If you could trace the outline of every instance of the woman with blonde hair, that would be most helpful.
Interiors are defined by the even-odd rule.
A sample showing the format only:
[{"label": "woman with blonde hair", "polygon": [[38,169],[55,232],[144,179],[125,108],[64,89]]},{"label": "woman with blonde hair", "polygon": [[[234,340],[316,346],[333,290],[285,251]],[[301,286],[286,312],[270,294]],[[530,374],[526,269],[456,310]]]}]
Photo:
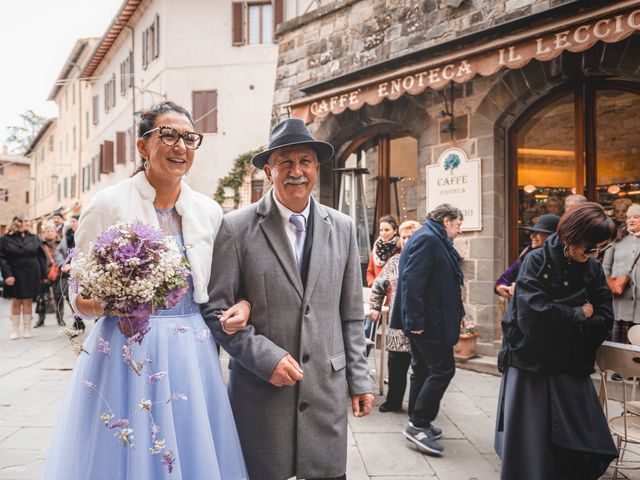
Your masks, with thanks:
[{"label": "woman with blonde hair", "polygon": [[40,239],[29,231],[31,224],[29,219],[25,218],[23,214],[16,214],[13,218],[6,235],[0,238],[0,268],[5,284],[3,296],[11,299],[11,330],[10,339],[14,340],[19,338],[21,319],[23,326],[23,338],[31,338],[32,303],[34,298],[40,293],[43,282],[46,277],[46,263],[45,254],[42,249]]},{"label": "woman with blonde hair", "polygon": [[[401,410],[407,381],[407,374],[411,361],[411,349],[409,341],[402,330],[389,328],[386,337],[386,348],[388,352],[388,389],[386,401],[378,408],[381,413]],[[401,249],[414,232],[421,228],[421,223],[411,220],[402,223],[398,229],[400,238],[399,243],[400,250],[387,261],[384,267],[372,285],[369,316],[374,322],[378,321],[385,296],[389,299],[388,304],[393,306],[398,279],[398,267]],[[413,407],[409,404],[409,410]]]}]

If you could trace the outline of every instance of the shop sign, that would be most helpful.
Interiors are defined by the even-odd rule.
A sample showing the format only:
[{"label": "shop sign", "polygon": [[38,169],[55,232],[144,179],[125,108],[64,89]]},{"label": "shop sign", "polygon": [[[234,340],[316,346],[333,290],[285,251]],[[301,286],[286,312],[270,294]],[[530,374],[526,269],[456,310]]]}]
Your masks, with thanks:
[{"label": "shop sign", "polygon": [[560,55],[563,51],[578,52],[585,51],[599,41],[610,43],[618,42],[626,38],[634,32],[640,31],[640,7],[567,27],[566,23],[547,33],[531,38],[504,45],[470,56],[457,58],[453,55],[448,55],[449,61],[427,61],[423,69],[418,65],[402,69],[394,76],[386,75],[356,88],[346,89],[334,95],[320,94],[311,98],[300,99],[291,103],[294,117],[302,118],[309,123],[316,116],[323,117],[329,114],[340,114],[346,109],[357,110],[365,104],[376,105],[386,99],[394,100],[407,93],[416,95],[428,88],[441,90],[451,82],[462,83],[469,81],[476,75],[488,76],[494,74],[503,68],[521,68],[534,59],[548,61]]},{"label": "shop sign", "polygon": [[446,150],[441,154],[436,164],[427,166],[427,213],[443,203],[447,203],[456,207],[462,211],[464,218],[462,225],[462,231],[478,231],[482,229],[481,200],[481,158],[469,159],[465,151],[459,148],[455,147]]}]

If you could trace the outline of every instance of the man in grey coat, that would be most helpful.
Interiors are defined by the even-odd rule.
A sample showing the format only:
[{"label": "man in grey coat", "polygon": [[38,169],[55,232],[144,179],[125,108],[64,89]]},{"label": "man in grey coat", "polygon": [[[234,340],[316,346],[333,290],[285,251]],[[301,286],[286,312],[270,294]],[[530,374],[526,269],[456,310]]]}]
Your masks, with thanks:
[{"label": "man in grey coat", "polygon": [[[322,479],[346,479],[347,433],[347,399],[350,395],[354,415],[360,417],[369,414],[373,398],[366,359],[363,323],[362,281],[354,225],[349,217],[315,202],[311,195],[321,163],[329,160],[334,153],[331,144],[314,140],[301,120],[287,119],[275,127],[271,135],[269,149],[255,156],[252,161],[257,168],[263,168],[273,187],[259,202],[225,216],[215,242],[208,303],[202,305],[202,312],[217,341],[230,355],[229,395],[251,480]],[[237,297],[246,299],[252,305],[251,318],[247,327],[234,335],[227,336],[217,314],[232,305]]]}]

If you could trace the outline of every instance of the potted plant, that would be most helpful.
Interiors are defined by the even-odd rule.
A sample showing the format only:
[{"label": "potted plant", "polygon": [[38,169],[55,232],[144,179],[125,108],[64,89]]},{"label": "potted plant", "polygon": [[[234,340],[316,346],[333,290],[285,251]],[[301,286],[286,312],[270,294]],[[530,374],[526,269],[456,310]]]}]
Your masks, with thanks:
[{"label": "potted plant", "polygon": [[476,330],[476,324],[471,319],[464,317],[461,323],[458,343],[454,347],[454,355],[456,359],[464,360],[468,360],[477,356],[477,338],[479,335]]}]

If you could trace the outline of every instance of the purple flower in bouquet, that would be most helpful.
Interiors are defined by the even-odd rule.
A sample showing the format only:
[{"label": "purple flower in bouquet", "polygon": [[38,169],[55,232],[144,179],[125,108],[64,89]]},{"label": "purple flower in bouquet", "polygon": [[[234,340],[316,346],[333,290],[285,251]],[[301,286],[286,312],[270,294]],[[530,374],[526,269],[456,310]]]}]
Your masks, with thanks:
[{"label": "purple flower in bouquet", "polygon": [[144,336],[150,329],[150,323],[149,319],[151,315],[151,305],[143,305],[129,313],[120,317],[118,324],[119,331],[128,338],[134,339],[140,344]]},{"label": "purple flower in bouquet", "polygon": [[148,225],[141,222],[134,222],[131,227],[132,232],[142,241],[150,242],[163,242],[163,235],[161,231],[153,227]]},{"label": "purple flower in bouquet", "polygon": [[94,244],[94,250],[100,250],[109,247],[116,239],[120,237],[120,232],[116,229],[108,229],[100,234],[97,238]]},{"label": "purple flower in bouquet", "polygon": [[177,288],[168,292],[166,298],[164,305],[165,309],[169,309],[175,306],[186,292],[187,292],[188,288],[186,286],[181,288]]}]

